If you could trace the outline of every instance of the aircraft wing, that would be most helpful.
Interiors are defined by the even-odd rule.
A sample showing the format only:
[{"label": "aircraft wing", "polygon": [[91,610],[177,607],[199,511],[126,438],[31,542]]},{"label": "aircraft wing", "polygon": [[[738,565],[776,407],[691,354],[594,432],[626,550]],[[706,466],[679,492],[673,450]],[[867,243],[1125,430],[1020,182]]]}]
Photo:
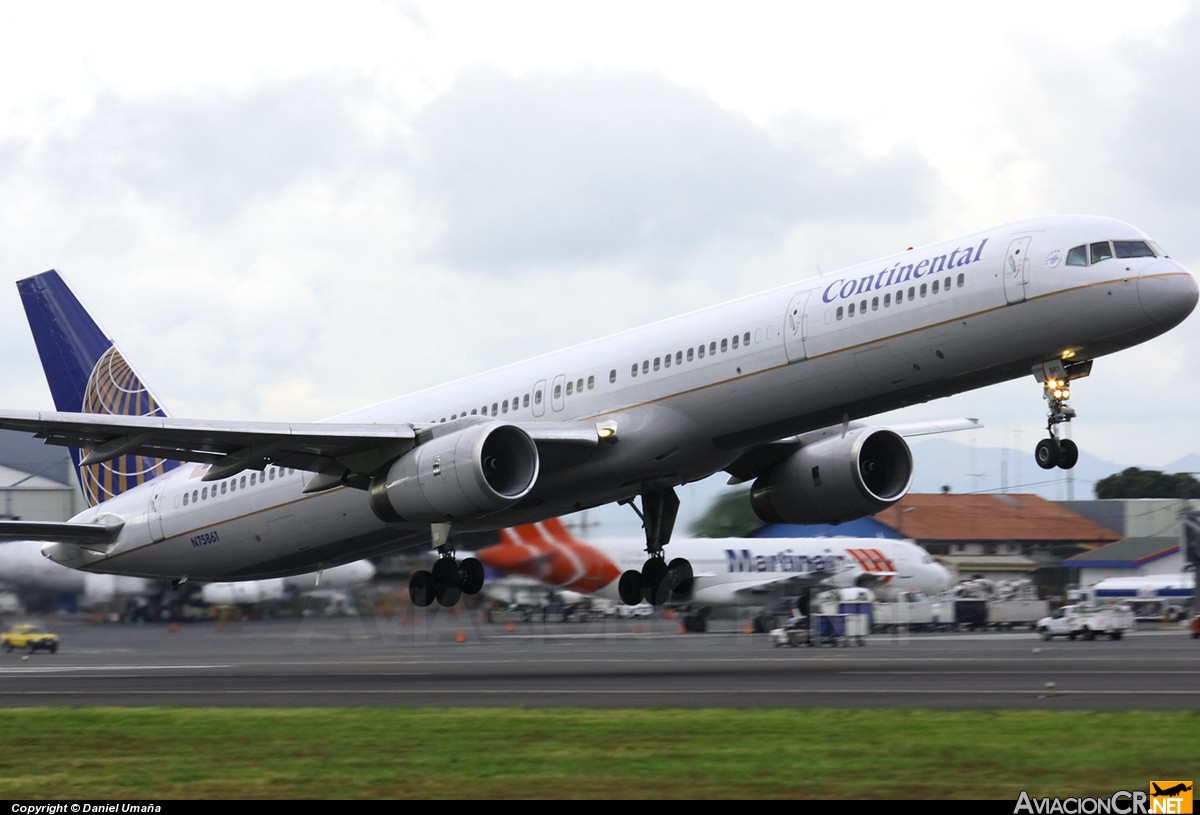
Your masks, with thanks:
[{"label": "aircraft wing", "polygon": [[[49,444],[79,448],[85,452],[80,464],[94,464],[128,454],[172,460],[207,463],[211,467],[202,480],[211,481],[228,477],[246,469],[261,469],[269,464],[318,473],[305,489],[311,492],[342,484],[366,487],[366,481],[384,466],[415,447],[427,432],[449,432],[472,423],[468,421],[435,426],[437,431],[415,424],[238,422],[185,420],[162,417],[0,410],[0,428],[32,433]],[[595,423],[528,423],[519,425],[531,437],[542,453],[563,457],[563,451],[597,446],[600,437]]]},{"label": "aircraft wing", "polygon": [[[861,422],[847,422],[842,424],[803,434],[784,438],[749,449],[725,469],[730,475],[729,484],[738,484],[755,478],[767,468],[782,460],[799,448],[849,431],[872,426]],[[984,425],[976,418],[956,419],[889,425],[885,427],[903,437],[909,437],[959,431],[978,428]]]}]

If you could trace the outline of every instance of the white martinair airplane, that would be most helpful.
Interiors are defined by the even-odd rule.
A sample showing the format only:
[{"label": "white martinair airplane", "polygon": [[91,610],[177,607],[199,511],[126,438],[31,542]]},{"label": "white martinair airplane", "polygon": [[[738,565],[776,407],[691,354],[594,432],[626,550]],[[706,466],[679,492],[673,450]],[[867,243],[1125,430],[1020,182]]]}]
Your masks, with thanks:
[{"label": "white martinair airplane", "polygon": [[[913,541],[880,538],[816,537],[812,538],[781,538],[693,539],[675,542],[686,550],[693,572],[692,578],[675,585],[663,602],[687,606],[695,611],[684,621],[690,630],[704,630],[705,608],[728,606],[768,606],[813,589],[862,587],[871,589],[879,600],[895,601],[901,592],[939,593],[951,587],[950,572]],[[532,577],[551,587],[634,605],[642,601],[641,571],[645,557],[644,543],[635,540],[581,541],[557,518],[545,522],[502,530],[497,544],[480,549],[476,555],[484,565],[502,574]]]},{"label": "white martinair airplane", "polygon": [[871,514],[901,499],[912,482],[912,457],[903,436],[969,427],[970,421],[877,429],[860,423],[862,417],[1033,374],[1049,406],[1048,434],[1035,451],[1041,467],[1073,467],[1079,451],[1057,429],[1075,416],[1067,401],[1069,380],[1089,374],[1093,359],[1149,340],[1183,321],[1197,305],[1197,281],[1140,231],[1124,222],[1099,217],[1059,216],[1014,222],[848,268],[486,372],[317,423],[228,422],[170,418],[52,270],[18,283],[58,412],[0,411],[0,425],[72,448],[90,507],[67,523],[6,522],[0,537],[45,540],[47,558],[85,571],[209,581],[259,579],[315,570],[408,547],[436,547],[441,555],[431,570],[416,573],[409,589],[416,604],[451,604],[482,587],[483,568],[476,558],[456,559],[448,533],[503,529],[640,497],[648,555],[640,574],[646,596],[655,598],[693,575],[684,550],[669,562],[664,554],[679,506],[674,488],[724,470],[736,481],[754,480],[751,499],[760,518],[771,522],[836,523]]}]

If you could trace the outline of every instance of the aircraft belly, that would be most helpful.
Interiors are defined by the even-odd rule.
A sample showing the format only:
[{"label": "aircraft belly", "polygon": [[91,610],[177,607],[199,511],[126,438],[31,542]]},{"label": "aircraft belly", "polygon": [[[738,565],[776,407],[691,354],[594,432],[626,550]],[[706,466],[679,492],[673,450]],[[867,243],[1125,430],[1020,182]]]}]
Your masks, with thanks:
[{"label": "aircraft belly", "polygon": [[[429,542],[428,527],[400,527],[385,525],[369,511],[365,492],[351,489],[340,489],[287,502],[255,512],[250,511],[225,520],[218,519],[237,505],[232,501],[224,502],[225,512],[174,512],[164,517],[169,536],[163,541],[119,546],[110,556],[91,566],[93,570],[136,576],[183,578],[198,581],[209,580],[256,579],[302,573],[382,554],[410,545]],[[213,523],[203,523],[207,515]]]}]

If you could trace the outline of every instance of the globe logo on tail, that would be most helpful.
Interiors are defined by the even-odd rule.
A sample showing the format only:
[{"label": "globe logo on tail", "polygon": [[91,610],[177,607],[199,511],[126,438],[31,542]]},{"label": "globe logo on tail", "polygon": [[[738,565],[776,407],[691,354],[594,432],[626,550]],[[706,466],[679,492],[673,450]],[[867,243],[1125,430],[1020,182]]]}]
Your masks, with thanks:
[{"label": "globe logo on tail", "polygon": [[[99,359],[94,367],[85,389],[82,409],[84,413],[124,416],[165,416],[165,413],[115,346],[111,346]],[[89,506],[94,506],[145,482],[177,466],[178,462],[157,458],[135,455],[122,455],[108,461],[78,467],[82,490]],[[81,452],[81,458],[90,452],[84,448]]]}]

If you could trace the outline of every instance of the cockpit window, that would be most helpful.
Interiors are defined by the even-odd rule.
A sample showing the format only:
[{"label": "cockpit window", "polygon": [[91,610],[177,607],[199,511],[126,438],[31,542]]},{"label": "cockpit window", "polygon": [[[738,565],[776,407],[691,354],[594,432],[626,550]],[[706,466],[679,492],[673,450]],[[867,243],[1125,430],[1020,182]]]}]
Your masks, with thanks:
[{"label": "cockpit window", "polygon": [[1113,257],[1111,245],[1106,241],[1091,244],[1090,248],[1091,254],[1091,262],[1096,263]]},{"label": "cockpit window", "polygon": [[1113,242],[1116,257],[1121,258],[1153,257],[1155,254],[1147,242],[1139,240],[1118,240]]},{"label": "cockpit window", "polygon": [[1166,253],[1154,242],[1145,240],[1115,240],[1098,242],[1087,245],[1076,246],[1069,250],[1066,261],[1066,266],[1085,266],[1115,257],[1120,258],[1167,257]]}]

